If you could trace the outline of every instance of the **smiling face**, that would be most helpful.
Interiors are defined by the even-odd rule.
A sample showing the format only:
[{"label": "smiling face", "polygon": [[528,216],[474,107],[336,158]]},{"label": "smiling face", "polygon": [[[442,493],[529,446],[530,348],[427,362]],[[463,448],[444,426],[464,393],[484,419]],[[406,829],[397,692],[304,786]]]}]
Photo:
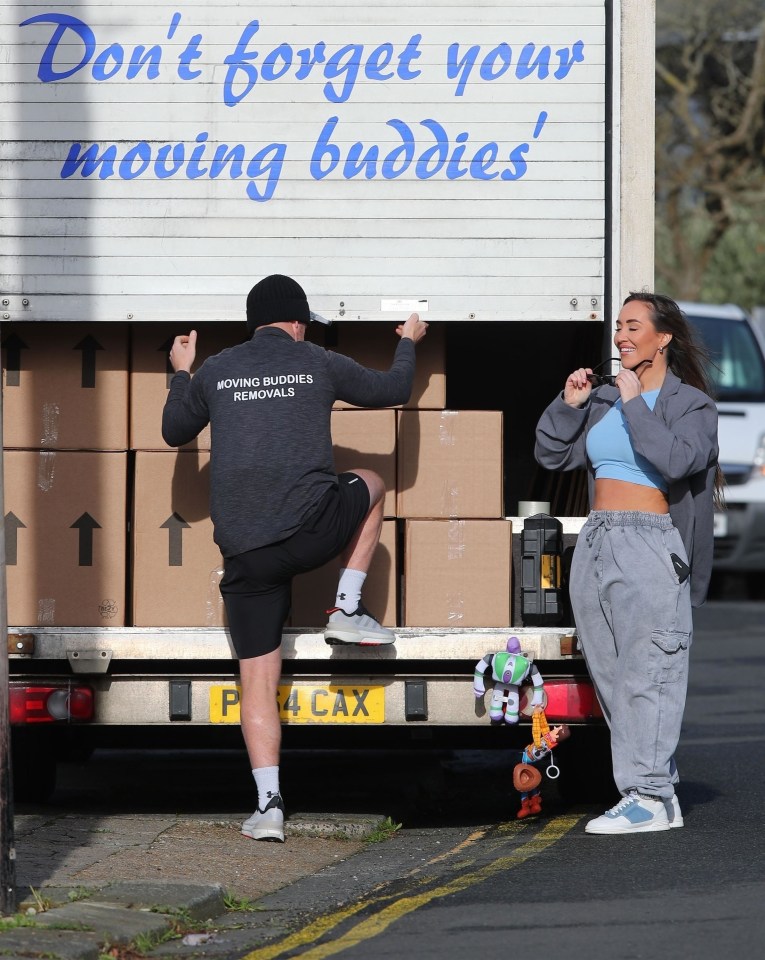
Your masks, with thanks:
[{"label": "smiling face", "polygon": [[[652,309],[649,304],[636,300],[623,305],[617,318],[614,342],[624,368],[633,370],[644,361],[649,361],[654,367],[658,365],[664,366],[666,362],[659,349],[666,346],[672,338],[670,334],[657,332],[652,319]],[[637,373],[650,367],[646,363]]]}]

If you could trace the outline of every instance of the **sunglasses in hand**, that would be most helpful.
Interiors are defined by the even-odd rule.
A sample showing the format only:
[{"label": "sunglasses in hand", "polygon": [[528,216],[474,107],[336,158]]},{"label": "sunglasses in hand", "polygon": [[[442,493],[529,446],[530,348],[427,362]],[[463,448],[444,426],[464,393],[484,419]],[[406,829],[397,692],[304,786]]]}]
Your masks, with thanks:
[{"label": "sunglasses in hand", "polygon": [[[609,385],[614,386],[615,384],[617,375],[601,374],[595,372],[609,363],[617,362],[621,364],[621,358],[608,358],[593,368],[593,372],[587,375],[588,382],[594,386]],[[639,367],[646,363],[650,363],[649,358],[641,361],[633,368],[633,372],[637,371]]]},{"label": "sunglasses in hand", "polygon": [[600,374],[596,372],[606,365],[615,362],[621,363],[620,358],[608,358],[597,365],[593,368],[593,372],[587,375],[588,382],[594,386],[608,385],[615,386],[616,375],[604,374]]}]

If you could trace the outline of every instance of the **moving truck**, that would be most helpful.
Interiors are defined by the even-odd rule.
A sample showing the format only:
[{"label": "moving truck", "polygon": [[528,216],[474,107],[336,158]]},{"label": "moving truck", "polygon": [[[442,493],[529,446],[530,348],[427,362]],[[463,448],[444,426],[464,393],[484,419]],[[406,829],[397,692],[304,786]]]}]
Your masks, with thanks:
[{"label": "moving truck", "polygon": [[[588,508],[583,476],[546,475],[533,463],[533,427],[571,368],[611,357],[612,319],[628,291],[653,286],[653,8],[648,0],[566,0],[382,3],[318,0],[260,5],[193,0],[145,5],[27,0],[2,8],[6,55],[0,65],[3,199],[0,331],[3,348],[4,502],[12,731],[27,760],[15,768],[17,793],[42,798],[54,787],[56,760],[99,744],[239,744],[237,676],[218,588],[222,568],[207,513],[209,434],[180,450],[167,449],[159,433],[172,337],[196,327],[201,359],[244,337],[244,302],[252,283],[272,272],[296,277],[329,325],[308,335],[371,366],[387,367],[396,344],[395,326],[415,310],[428,322],[412,398],[403,408],[368,412],[338,405],[332,415],[337,469],[367,465],[387,477],[386,521],[364,601],[399,637],[393,648],[328,647],[321,637],[337,576],[332,566],[298,579],[284,639],[284,675],[279,695],[286,743],[525,746],[529,721],[494,728],[473,689],[474,666],[515,634],[546,680],[547,720],[577,725],[564,751],[609,764],[591,741],[605,732],[564,598],[566,559]],[[558,547],[532,550],[523,537],[531,516],[557,520]]]}]

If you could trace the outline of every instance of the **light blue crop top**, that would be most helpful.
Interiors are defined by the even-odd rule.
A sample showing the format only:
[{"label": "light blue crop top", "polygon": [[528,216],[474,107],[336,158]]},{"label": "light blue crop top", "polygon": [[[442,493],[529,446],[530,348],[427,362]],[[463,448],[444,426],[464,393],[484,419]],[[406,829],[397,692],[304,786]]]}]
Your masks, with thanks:
[{"label": "light blue crop top", "polygon": [[[666,493],[668,489],[667,482],[645,457],[635,453],[631,443],[627,421],[622,412],[622,403],[620,398],[609,411],[588,433],[586,443],[587,455],[594,468],[596,479],[606,478],[621,480],[656,488]],[[653,410],[659,393],[658,389],[641,394],[649,409]]]}]

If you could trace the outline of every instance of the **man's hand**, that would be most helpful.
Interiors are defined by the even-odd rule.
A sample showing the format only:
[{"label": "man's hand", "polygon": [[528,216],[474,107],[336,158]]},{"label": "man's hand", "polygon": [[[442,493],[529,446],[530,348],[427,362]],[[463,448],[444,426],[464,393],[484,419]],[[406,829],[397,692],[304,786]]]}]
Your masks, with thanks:
[{"label": "man's hand", "polygon": [[425,336],[428,326],[427,322],[421,321],[417,313],[413,313],[406,322],[397,326],[396,333],[402,338],[409,338],[413,340],[415,344]]},{"label": "man's hand", "polygon": [[196,356],[196,350],[197,332],[192,329],[188,335],[182,335],[175,337],[169,356],[170,362],[173,368],[174,372],[185,371],[190,373]]}]

